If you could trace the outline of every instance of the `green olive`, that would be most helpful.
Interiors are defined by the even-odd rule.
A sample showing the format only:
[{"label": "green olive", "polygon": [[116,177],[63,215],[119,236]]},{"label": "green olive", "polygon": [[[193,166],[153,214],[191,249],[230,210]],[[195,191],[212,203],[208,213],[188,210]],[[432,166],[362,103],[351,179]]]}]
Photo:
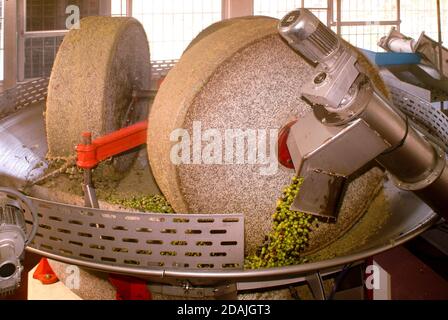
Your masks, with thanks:
[{"label": "green olive", "polygon": [[300,212],[290,210],[291,205],[298,193],[303,180],[297,177],[293,177],[291,185],[285,187],[282,193],[282,197],[278,200],[276,210],[272,217],[273,219],[273,228],[259,251],[258,249],[256,254],[247,257],[244,267],[252,269],[278,267],[305,263],[307,260],[300,255],[306,248],[309,241],[309,234],[312,230],[311,228],[314,221],[311,215]]}]

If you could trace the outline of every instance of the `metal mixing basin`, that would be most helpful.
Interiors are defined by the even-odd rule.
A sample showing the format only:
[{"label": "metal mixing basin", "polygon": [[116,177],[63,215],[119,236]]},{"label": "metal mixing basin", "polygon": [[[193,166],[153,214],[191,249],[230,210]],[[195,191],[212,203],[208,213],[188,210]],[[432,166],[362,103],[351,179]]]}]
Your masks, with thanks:
[{"label": "metal mixing basin", "polygon": [[[399,245],[419,235],[435,223],[438,219],[428,206],[411,193],[399,190],[390,182],[386,181],[384,187],[385,193],[390,207],[391,215],[386,224],[382,227],[363,245],[350,253],[328,260],[287,267],[256,270],[213,271],[164,269],[156,269],[148,267],[116,266],[100,262],[54,254],[41,248],[28,247],[29,251],[60,261],[104,272],[125,274],[152,280],[158,282],[175,283],[180,280],[187,279],[194,285],[199,285],[230,282],[238,283],[238,288],[245,289],[260,287],[269,287],[273,281],[284,283],[295,281],[299,278],[308,276],[319,271],[322,275],[338,271],[344,265],[358,262]],[[47,149],[43,113],[43,102],[25,107],[12,114],[0,119],[0,182],[1,186],[20,188],[27,179],[33,179],[42,174],[46,167],[45,156]]]}]

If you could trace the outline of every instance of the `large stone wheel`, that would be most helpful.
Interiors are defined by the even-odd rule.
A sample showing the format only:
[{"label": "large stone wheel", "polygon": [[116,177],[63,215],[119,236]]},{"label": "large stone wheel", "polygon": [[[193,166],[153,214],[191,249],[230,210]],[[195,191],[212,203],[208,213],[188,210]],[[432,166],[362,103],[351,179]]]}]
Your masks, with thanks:
[{"label": "large stone wheel", "polygon": [[[229,213],[242,212],[245,216],[246,253],[252,253],[262,243],[272,227],[272,215],[275,211],[276,202],[284,186],[289,184],[294,172],[280,167],[274,175],[262,175],[260,169],[267,166],[258,164],[213,165],[199,164],[174,164],[171,159],[172,148],[177,142],[170,141],[170,135],[175,129],[184,128],[193,137],[193,123],[201,123],[202,131],[215,128],[223,137],[226,129],[247,129],[264,130],[279,129],[292,118],[300,117],[311,108],[301,100],[301,86],[311,77],[312,69],[305,60],[291,50],[281,39],[277,32],[278,20],[264,17],[234,19],[217,23],[199,35],[165,79],[157,95],[149,116],[148,153],[152,170],[160,189],[177,212],[206,213]],[[323,225],[312,234],[309,252],[314,252],[341,237],[363,215],[382,180],[382,174],[377,171],[371,171],[353,182],[348,189],[338,223],[334,225]]]},{"label": "large stone wheel", "polygon": [[[46,116],[47,137],[49,150],[49,158],[64,158],[73,156],[75,152],[75,146],[81,142],[81,133],[85,131],[93,132],[93,138],[104,135],[146,118],[149,101],[142,101],[129,110],[133,88],[150,89],[150,58],[148,41],[142,25],[136,20],[132,18],[88,17],[81,21],[81,28],[77,30],[71,30],[65,38],[58,52],[51,76],[48,93]],[[115,158],[114,165],[117,170],[123,172],[130,168],[136,156],[136,152]]]},{"label": "large stone wheel", "polygon": [[193,39],[185,50],[186,51],[187,51],[197,43],[204,38],[213,33],[231,25],[236,23],[240,23],[243,21],[245,21],[257,19],[265,19],[275,21],[279,21],[276,19],[271,17],[263,16],[243,16],[245,17],[240,17],[227,19],[213,24],[203,30]]}]

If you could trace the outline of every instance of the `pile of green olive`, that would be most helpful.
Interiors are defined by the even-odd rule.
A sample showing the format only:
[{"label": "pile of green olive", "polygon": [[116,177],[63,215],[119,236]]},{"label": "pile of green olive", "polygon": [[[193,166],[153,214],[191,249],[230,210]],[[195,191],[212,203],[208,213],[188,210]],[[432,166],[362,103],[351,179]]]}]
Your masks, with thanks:
[{"label": "pile of green olive", "polygon": [[305,263],[306,259],[301,255],[307,246],[309,241],[309,237],[315,218],[311,215],[300,212],[289,210],[300,189],[303,179],[294,177],[290,186],[286,187],[283,191],[282,196],[277,202],[276,212],[273,215],[273,229],[267,237],[266,241],[258,250],[255,254],[251,255],[246,258],[245,267],[249,269],[269,268],[287,266]]}]

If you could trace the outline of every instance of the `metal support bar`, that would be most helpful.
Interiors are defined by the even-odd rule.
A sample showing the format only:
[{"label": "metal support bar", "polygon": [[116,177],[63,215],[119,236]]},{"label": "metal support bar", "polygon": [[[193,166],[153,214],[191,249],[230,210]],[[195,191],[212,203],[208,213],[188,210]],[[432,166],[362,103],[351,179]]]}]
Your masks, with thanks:
[{"label": "metal support bar", "polygon": [[323,280],[319,271],[316,272],[306,277],[306,280],[314,298],[317,300],[326,300],[325,292],[323,284]]},{"label": "metal support bar", "polygon": [[336,34],[340,36],[342,32],[341,33],[342,13],[342,0],[336,0],[337,4],[337,9],[336,7],[337,13],[337,19],[336,24],[337,30]]},{"label": "metal support bar", "polygon": [[253,0],[223,0],[222,3],[222,20],[237,17],[253,15],[254,13],[254,9]]},{"label": "metal support bar", "polygon": [[237,286],[235,283],[223,284],[215,286],[203,287],[197,286],[193,286],[187,279],[182,281],[178,281],[178,285],[172,285],[150,284],[148,286],[151,292],[154,293],[166,296],[200,299],[232,300],[237,300]]},{"label": "metal support bar", "polygon": [[344,26],[359,26],[378,25],[387,25],[385,26],[392,25],[397,25],[401,22],[400,21],[394,20],[384,20],[382,21],[342,21],[339,23],[338,23],[341,27]]},{"label": "metal support bar", "polygon": [[26,4],[24,0],[20,0],[18,3],[18,12],[17,19],[18,37],[17,42],[18,46],[17,51],[17,82],[23,82],[25,78],[25,39],[24,35],[26,32]]},{"label": "metal support bar", "polygon": [[148,90],[134,89],[132,93],[132,98],[135,99],[140,99],[149,98],[153,97],[153,92],[150,90]]},{"label": "metal support bar", "polygon": [[17,69],[18,65],[17,56],[18,49],[17,42],[17,35],[18,33],[17,26],[18,1],[8,0],[3,4],[5,4],[4,13],[4,36],[5,34],[4,43],[4,80],[3,85],[5,90],[15,87],[17,83]]},{"label": "metal support bar", "polygon": [[443,50],[443,42],[442,35],[441,16],[441,7],[440,0],[437,0],[437,13],[438,33],[438,41],[439,45],[438,49],[439,63],[439,69],[441,74],[443,75],[444,73],[444,68],[443,57],[444,59]]},{"label": "metal support bar", "polygon": [[327,0],[327,26],[330,27],[333,25],[334,19],[333,15],[334,5],[334,1],[332,0]]},{"label": "metal support bar", "polygon": [[126,5],[126,13],[127,17],[132,17],[133,13],[133,1],[131,0],[127,0]]},{"label": "metal support bar", "polygon": [[[84,169],[84,183],[83,187],[84,191],[85,206],[89,208],[99,208],[99,204],[97,199],[95,190],[93,185],[92,176],[92,170],[90,169]],[[87,133],[83,135],[83,144],[86,145],[91,145],[92,141],[92,137],[90,133]]]},{"label": "metal support bar", "polygon": [[99,15],[102,16],[111,16],[111,1],[109,0],[99,0]]},{"label": "metal support bar", "polygon": [[23,37],[27,39],[36,38],[53,37],[57,37],[64,36],[70,31],[68,30],[52,30],[50,31],[27,31],[23,33]]}]

